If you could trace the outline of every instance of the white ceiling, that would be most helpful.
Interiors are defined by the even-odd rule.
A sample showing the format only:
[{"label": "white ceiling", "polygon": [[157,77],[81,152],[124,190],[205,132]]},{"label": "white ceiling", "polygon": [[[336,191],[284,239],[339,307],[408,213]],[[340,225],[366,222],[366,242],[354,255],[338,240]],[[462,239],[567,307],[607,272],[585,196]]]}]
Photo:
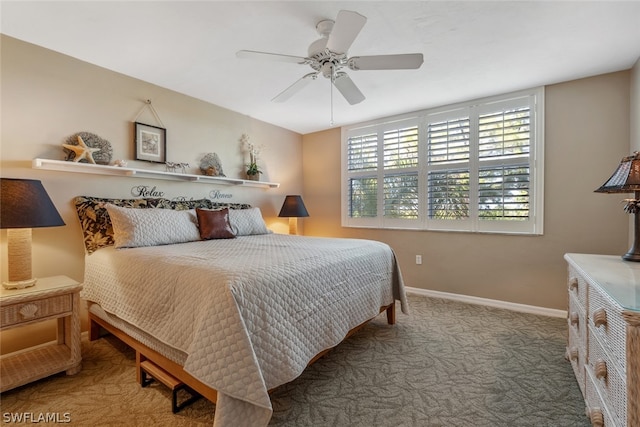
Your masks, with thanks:
[{"label": "white ceiling", "polygon": [[369,19],[349,51],[349,56],[423,52],[425,61],[420,70],[384,71],[347,71],[367,99],[352,107],[334,90],[334,125],[338,126],[521,89],[631,68],[640,56],[640,2],[523,1],[452,1],[372,2],[282,1],[278,2],[166,1],[2,1],[1,5],[1,32],[5,34],[229,109],[303,134],[330,128],[330,86],[328,80],[320,77],[285,103],[272,103],[272,98],[311,70],[308,66],[288,63],[236,59],[235,52],[242,49],[306,56],[309,44],[319,38],[314,26],[322,19],[334,19],[340,9],[356,11]]}]

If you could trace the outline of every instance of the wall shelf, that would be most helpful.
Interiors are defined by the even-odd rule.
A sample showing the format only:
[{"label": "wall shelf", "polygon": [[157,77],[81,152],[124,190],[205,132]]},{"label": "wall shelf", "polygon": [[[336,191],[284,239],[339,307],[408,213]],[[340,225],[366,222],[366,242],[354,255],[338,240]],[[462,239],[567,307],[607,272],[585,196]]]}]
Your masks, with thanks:
[{"label": "wall shelf", "polygon": [[78,173],[142,178],[157,179],[227,185],[241,185],[272,188],[278,188],[281,184],[271,182],[247,180],[224,177],[200,175],[131,168],[66,161],[37,158],[33,160],[32,167],[38,169]]}]

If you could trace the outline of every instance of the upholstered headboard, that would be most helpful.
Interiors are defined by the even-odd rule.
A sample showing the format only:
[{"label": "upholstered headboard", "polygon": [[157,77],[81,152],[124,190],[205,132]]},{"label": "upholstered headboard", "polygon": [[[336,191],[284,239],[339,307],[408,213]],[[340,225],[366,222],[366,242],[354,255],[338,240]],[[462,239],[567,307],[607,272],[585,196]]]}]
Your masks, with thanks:
[{"label": "upholstered headboard", "polygon": [[177,201],[159,198],[117,199],[82,196],[74,197],[74,203],[81,226],[86,253],[90,254],[101,248],[114,245],[114,233],[110,218],[106,208],[107,204],[123,207],[144,209],[148,208],[182,210],[197,209],[195,208],[206,209],[226,208],[233,209],[249,209],[252,205],[237,203],[225,203],[213,202],[209,199],[189,200],[181,200]]}]

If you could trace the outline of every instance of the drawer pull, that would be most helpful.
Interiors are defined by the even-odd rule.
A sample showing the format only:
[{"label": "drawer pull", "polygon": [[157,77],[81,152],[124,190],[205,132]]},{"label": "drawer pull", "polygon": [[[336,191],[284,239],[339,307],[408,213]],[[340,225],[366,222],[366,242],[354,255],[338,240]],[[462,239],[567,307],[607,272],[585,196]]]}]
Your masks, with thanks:
[{"label": "drawer pull", "polygon": [[604,308],[600,308],[596,310],[595,310],[593,314],[593,321],[595,326],[598,327],[603,326],[607,324],[607,316],[606,311]]},{"label": "drawer pull", "polygon": [[30,319],[35,318],[36,313],[38,310],[38,306],[34,304],[26,304],[20,308],[19,312],[23,319]]},{"label": "drawer pull", "polygon": [[576,312],[572,312],[570,315],[570,321],[573,326],[579,326],[579,314]]},{"label": "drawer pull", "polygon": [[569,289],[572,290],[577,290],[578,288],[578,279],[576,278],[571,278],[569,282]]},{"label": "drawer pull", "polygon": [[591,407],[586,407],[585,413],[591,422],[593,427],[604,427],[604,417],[601,408],[597,407],[589,408]]},{"label": "drawer pull", "polygon": [[578,360],[579,354],[578,348],[577,347],[573,347],[569,350],[568,348],[567,355],[569,359],[574,361]]},{"label": "drawer pull", "polygon": [[607,366],[606,361],[602,359],[598,359],[595,363],[595,374],[598,379],[602,380],[606,379],[607,375]]}]

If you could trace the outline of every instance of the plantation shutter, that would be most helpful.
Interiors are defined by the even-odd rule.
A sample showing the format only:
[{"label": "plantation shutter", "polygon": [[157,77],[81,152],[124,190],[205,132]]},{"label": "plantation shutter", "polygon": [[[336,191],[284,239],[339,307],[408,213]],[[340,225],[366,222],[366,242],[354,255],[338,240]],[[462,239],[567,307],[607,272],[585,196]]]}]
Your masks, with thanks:
[{"label": "plantation shutter", "polygon": [[373,170],[377,169],[378,158],[377,149],[378,142],[377,133],[349,138],[348,143],[348,171],[354,171]]},{"label": "plantation shutter", "polygon": [[480,170],[479,177],[479,201],[479,219],[484,220],[506,219],[511,220],[521,220],[529,218],[530,202],[530,193],[529,189],[530,179],[530,170],[527,165],[521,166],[505,166]]},{"label": "plantation shutter", "polygon": [[384,214],[385,218],[410,219],[417,219],[419,198],[418,193],[418,126],[412,126],[404,128],[390,130],[383,132],[383,157],[384,177],[383,186]]},{"label": "plantation shutter", "polygon": [[469,207],[470,189],[469,185],[470,135],[470,120],[467,109],[465,109],[457,112],[446,114],[443,120],[436,116],[433,121],[429,122],[427,128],[428,167],[429,171],[427,176],[428,196],[428,214],[430,219],[447,220],[455,220],[466,219],[470,216]]},{"label": "plantation shutter", "polygon": [[377,217],[377,191],[378,145],[378,137],[376,132],[363,135],[355,136],[348,139],[347,156],[347,168],[349,172],[361,172],[348,180],[349,217],[356,218],[373,218]]},{"label": "plantation shutter", "polygon": [[495,112],[480,115],[478,127],[479,131],[479,157],[481,161],[493,158],[498,158],[519,157],[528,155],[530,150],[530,118],[531,111],[528,106],[512,110],[502,110]]},{"label": "plantation shutter", "polygon": [[373,218],[377,217],[377,178],[373,177],[374,178],[351,178],[349,181],[349,187],[350,209],[349,216],[353,218]]},{"label": "plantation shutter", "polygon": [[494,106],[499,108],[479,114],[478,125],[478,143],[479,161],[478,186],[478,220],[527,220],[530,216],[530,171],[531,125],[531,106],[521,104],[527,100],[522,98],[515,106],[512,102]]}]

